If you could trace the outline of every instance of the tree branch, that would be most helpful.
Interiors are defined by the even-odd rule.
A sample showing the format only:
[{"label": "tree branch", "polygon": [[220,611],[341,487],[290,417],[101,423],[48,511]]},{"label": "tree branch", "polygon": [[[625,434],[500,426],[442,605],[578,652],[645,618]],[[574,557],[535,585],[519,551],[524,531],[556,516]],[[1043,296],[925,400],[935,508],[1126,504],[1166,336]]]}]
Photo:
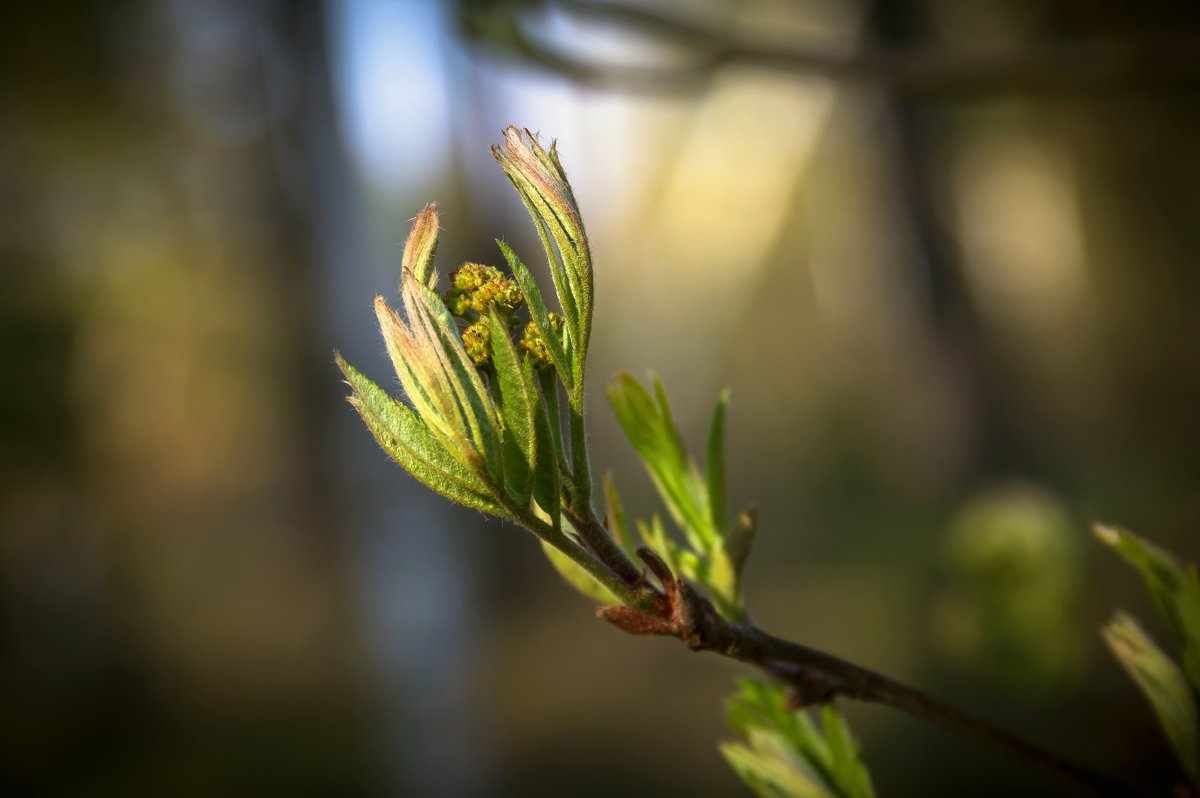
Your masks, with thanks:
[{"label": "tree branch", "polygon": [[584,85],[649,93],[676,93],[702,90],[722,67],[738,64],[797,74],[812,74],[836,80],[881,84],[895,90],[931,95],[976,95],[1008,92],[1045,93],[1156,87],[1195,87],[1200,81],[1200,40],[1194,35],[1078,40],[991,51],[920,48],[845,51],[810,45],[799,47],[762,43],[680,17],[621,2],[585,0],[558,0],[548,4],[570,15],[633,29],[686,49],[689,56],[680,63],[646,66],[595,62],[574,55],[570,48],[540,37],[528,18],[522,20],[512,6],[488,13],[464,8],[460,13],[461,28],[467,37],[499,56],[514,57]]},{"label": "tree branch", "polygon": [[787,682],[796,690],[795,699],[801,705],[829,702],[838,696],[888,706],[1022,759],[1100,796],[1130,795],[1130,790],[1101,774],[1073,764],[982,719],[908,685],[825,652],[771,635],[751,624],[735,624],[725,619],[689,583],[673,575],[667,565],[650,549],[640,546],[636,552],[663,587],[664,593],[659,612],[644,612],[626,607],[600,607],[597,616],[632,634],[675,636],[695,651],[709,651],[757,666],[772,677]]}]

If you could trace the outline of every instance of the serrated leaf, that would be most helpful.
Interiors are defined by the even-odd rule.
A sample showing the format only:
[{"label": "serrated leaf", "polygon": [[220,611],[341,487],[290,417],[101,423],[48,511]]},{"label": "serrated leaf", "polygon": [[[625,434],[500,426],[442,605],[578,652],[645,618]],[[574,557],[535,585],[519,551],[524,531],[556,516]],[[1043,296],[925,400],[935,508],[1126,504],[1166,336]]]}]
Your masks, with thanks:
[{"label": "serrated leaf", "polygon": [[545,370],[536,372],[536,376],[546,411],[546,416],[557,461],[561,465],[565,465],[568,461],[563,443],[560,410],[559,389],[554,372]]},{"label": "serrated leaf", "polygon": [[749,678],[741,678],[738,692],[726,700],[726,721],[748,743],[731,763],[747,783],[761,795],[826,795],[838,798],[874,798],[869,775],[858,754],[858,749],[844,721],[832,704],[822,708],[822,734],[805,712],[788,709],[786,687]]},{"label": "serrated leaf", "polygon": [[726,490],[723,459],[724,418],[727,396],[723,394],[718,402],[709,433],[706,474],[702,475],[687,451],[674,419],[661,381],[653,377],[653,394],[628,374],[619,374],[609,388],[609,397],[620,425],[642,460],[670,516],[682,533],[687,545],[683,548],[658,539],[652,544],[660,553],[670,549],[676,562],[686,569],[683,574],[707,590],[721,615],[736,622],[743,619],[739,582],[753,533],[753,515],[744,515],[730,523],[726,521]]},{"label": "serrated leaf", "polygon": [[519,358],[508,334],[507,326],[494,307],[490,310],[491,324],[492,359],[500,400],[500,414],[503,424],[503,468],[505,488],[519,507],[526,507],[532,494],[537,450],[535,422],[535,410],[540,411],[540,399],[524,364]]},{"label": "serrated leaf", "polygon": [[720,744],[719,750],[735,772],[757,795],[766,798],[842,798],[822,783],[819,775],[813,772],[810,765],[795,755],[777,735],[758,729],[752,729],[748,735],[749,745],[729,742]]},{"label": "serrated leaf", "polygon": [[1200,584],[1195,565],[1185,566],[1169,552],[1124,529],[1096,524],[1094,528],[1095,535],[1140,572],[1154,601],[1166,619],[1181,650],[1185,673],[1194,690],[1200,693]]},{"label": "serrated leaf", "polygon": [[699,500],[703,490],[700,478],[687,455],[678,432],[675,428],[660,384],[655,379],[658,402],[630,375],[621,373],[609,387],[609,397],[619,424],[641,458],[672,518],[688,538],[693,548],[702,551],[713,536]]},{"label": "serrated leaf", "polygon": [[1119,612],[1103,630],[1104,639],[1122,665],[1134,680],[1150,704],[1181,766],[1194,785],[1200,786],[1200,737],[1195,699],[1183,674],[1173,661],[1163,653],[1132,617]]},{"label": "serrated leaf", "polygon": [[546,343],[549,356],[564,383],[569,389],[574,383],[574,375],[571,370],[572,361],[568,359],[561,339],[554,329],[539,288],[528,268],[505,242],[497,239],[496,242],[505,258],[516,281],[521,290],[532,318]]},{"label": "serrated leaf", "polygon": [[586,597],[605,605],[618,605],[622,603],[609,590],[578,564],[564,553],[543,540],[542,547],[547,557],[558,572],[569,584]]},{"label": "serrated leaf", "polygon": [[504,517],[511,517],[510,513],[491,496],[489,488],[448,451],[442,443],[410,408],[391,397],[381,388],[335,353],[336,360],[353,392],[351,402],[385,452],[416,479],[439,494],[472,508]]},{"label": "serrated leaf", "polygon": [[844,720],[832,703],[823,706],[821,712],[826,741],[830,755],[833,782],[849,795],[859,796],[866,798],[874,794],[869,774],[860,761],[857,746]]},{"label": "serrated leaf", "polygon": [[[542,399],[538,401],[534,416],[536,445],[535,470],[533,484],[533,497],[537,504],[550,520],[555,529],[560,527],[560,503],[559,456],[556,446],[557,419],[556,388],[551,374],[549,381],[542,384]],[[522,365],[528,376],[531,367],[527,361]],[[551,421],[551,412],[555,415]],[[561,450],[561,441],[557,446]],[[548,390],[550,398],[546,399]]]},{"label": "serrated leaf", "polygon": [[453,318],[438,295],[407,272],[402,282],[402,298],[415,352],[410,354],[421,366],[423,373],[418,375],[418,382],[438,389],[439,400],[438,414],[453,439],[468,441],[473,452],[460,445],[457,454],[465,461],[481,458],[490,480],[499,484],[502,478],[501,457],[497,418],[486,388],[474,364],[466,353]]}]

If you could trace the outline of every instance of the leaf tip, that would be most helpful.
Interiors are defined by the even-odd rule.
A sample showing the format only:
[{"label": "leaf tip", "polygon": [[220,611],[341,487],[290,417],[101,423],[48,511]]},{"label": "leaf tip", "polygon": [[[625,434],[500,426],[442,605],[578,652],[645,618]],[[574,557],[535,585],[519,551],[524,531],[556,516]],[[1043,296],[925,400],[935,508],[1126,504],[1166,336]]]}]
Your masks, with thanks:
[{"label": "leaf tip", "polygon": [[1094,523],[1091,530],[1098,540],[1109,546],[1114,546],[1119,543],[1120,533],[1118,529],[1112,526],[1100,523]]}]

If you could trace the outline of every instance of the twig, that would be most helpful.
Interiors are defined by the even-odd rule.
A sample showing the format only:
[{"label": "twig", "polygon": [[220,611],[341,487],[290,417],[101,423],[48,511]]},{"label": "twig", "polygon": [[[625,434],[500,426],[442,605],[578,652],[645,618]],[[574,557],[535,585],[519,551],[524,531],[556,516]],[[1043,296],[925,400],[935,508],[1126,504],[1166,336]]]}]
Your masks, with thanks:
[{"label": "twig", "polygon": [[728,622],[687,582],[675,576],[659,557],[644,546],[636,551],[663,587],[664,594],[658,611],[645,612],[625,607],[600,607],[597,615],[631,634],[675,636],[695,651],[710,651],[754,665],[795,687],[799,704],[824,703],[838,696],[888,706],[966,736],[984,745],[1021,758],[1100,796],[1128,795],[1131,791],[1105,776],[1072,763],[955,706],[881,674],[819,650],[774,636],[752,625]]}]

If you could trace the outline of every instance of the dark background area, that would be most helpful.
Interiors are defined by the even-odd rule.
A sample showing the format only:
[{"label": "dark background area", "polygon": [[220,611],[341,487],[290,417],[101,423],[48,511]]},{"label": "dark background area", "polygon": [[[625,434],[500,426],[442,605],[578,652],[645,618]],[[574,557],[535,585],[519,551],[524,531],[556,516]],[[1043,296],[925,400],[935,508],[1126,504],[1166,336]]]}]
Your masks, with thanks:
[{"label": "dark background area", "polygon": [[[556,138],[592,235],[597,289],[590,418],[596,473],[610,468],[637,517],[660,509],[604,403],[602,385],[616,369],[662,375],[687,438],[698,446],[717,391],[731,386],[729,468],[733,501],[761,507],[760,537],[746,577],[749,606],[762,627],[912,681],[1080,761],[1165,786],[1176,774],[1148,708],[1101,644],[1097,629],[1122,606],[1167,640],[1136,576],[1090,539],[1091,520],[1121,523],[1195,561],[1200,489],[1200,9],[1183,0],[1025,0],[561,2],[175,1],[10,3],[0,30],[0,351],[6,376],[0,396],[0,790],[9,795],[745,795],[714,749],[736,667],[665,641],[631,639],[593,620],[590,606],[560,583],[528,535],[432,496],[387,461],[347,406],[331,354],[335,346],[385,386],[395,388],[369,306],[373,292],[393,292],[408,222],[427,200],[442,203],[441,272],[466,259],[497,263],[497,235],[538,263],[530,223],[486,149],[511,122]],[[1059,787],[1007,760],[881,708],[846,707],[881,795],[1056,795]]]}]

